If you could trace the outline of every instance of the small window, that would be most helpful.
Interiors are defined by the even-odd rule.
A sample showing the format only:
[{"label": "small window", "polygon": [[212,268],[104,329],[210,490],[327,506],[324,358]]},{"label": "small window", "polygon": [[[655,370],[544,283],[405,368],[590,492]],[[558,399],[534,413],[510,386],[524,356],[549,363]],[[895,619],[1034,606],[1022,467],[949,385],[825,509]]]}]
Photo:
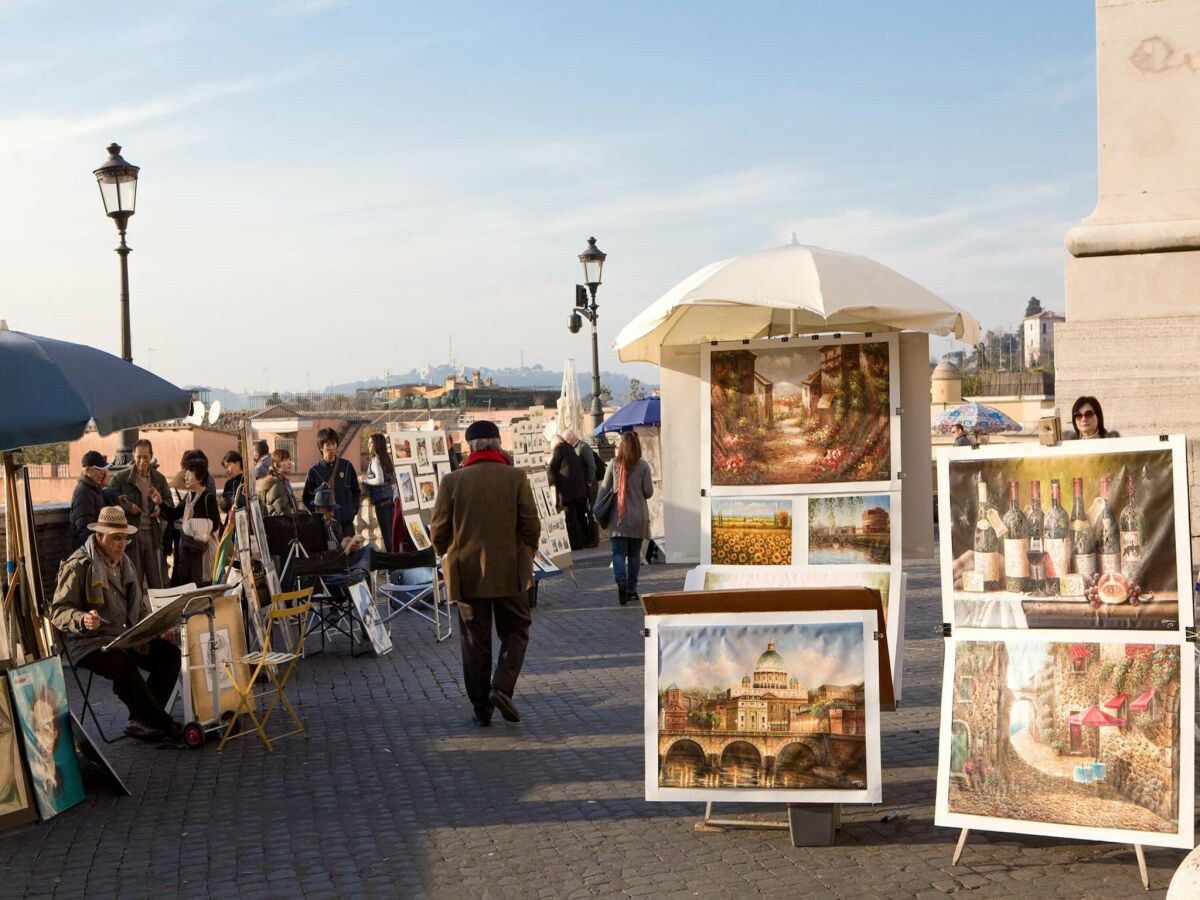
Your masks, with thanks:
[{"label": "small window", "polygon": [[1082,655],[1072,658],[1072,668],[1075,673],[1083,673],[1087,671],[1087,657]]},{"label": "small window", "polygon": [[964,702],[969,702],[972,698],[973,676],[960,676],[958,686],[958,700]]},{"label": "small window", "polygon": [[1041,323],[1041,332],[1043,335],[1047,333],[1047,325],[1045,322]]}]

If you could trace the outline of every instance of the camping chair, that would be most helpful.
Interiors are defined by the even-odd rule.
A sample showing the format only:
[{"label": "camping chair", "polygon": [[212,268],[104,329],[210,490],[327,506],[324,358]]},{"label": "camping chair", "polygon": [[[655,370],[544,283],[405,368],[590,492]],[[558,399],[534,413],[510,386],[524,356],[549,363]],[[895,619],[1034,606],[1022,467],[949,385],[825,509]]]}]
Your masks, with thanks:
[{"label": "camping chair", "polygon": [[81,725],[89,714],[102,740],[107,744],[111,744],[126,738],[124,733],[114,737],[109,737],[102,726],[95,707],[90,700],[90,693],[96,673],[90,669],[86,670],[87,674],[86,683],[81,677],[77,665],[60,633],[59,638],[59,643],[62,649],[61,655],[65,660],[83,699],[83,708],[81,714],[78,718]]},{"label": "camping chair", "polygon": [[304,651],[304,655],[313,655],[324,651],[327,638],[334,634],[342,634],[350,639],[352,656],[362,655],[354,651],[355,631],[356,622],[365,639],[366,633],[348,590],[349,586],[365,576],[358,571],[348,570],[346,554],[334,551],[325,553],[317,557],[293,559],[289,574],[295,578],[297,584],[306,584],[314,589],[310,619],[307,626],[307,635],[320,634],[320,649],[314,652]]},{"label": "camping chair", "polygon": [[[282,705],[297,728],[274,736],[275,741],[294,734],[308,735],[303,723],[285,694],[286,685],[297,663],[302,657],[301,653],[271,650],[275,624],[295,625],[299,630],[299,644],[303,643],[312,604],[312,587],[303,590],[275,595],[267,615],[268,622],[262,648],[239,659],[222,661],[226,674],[238,696],[237,704],[217,750],[222,750],[230,738],[256,733],[268,752],[273,751],[272,740],[266,733],[266,728],[275,709]],[[245,682],[239,681],[236,667],[240,664],[254,667]],[[255,710],[255,699],[272,697],[260,719]],[[237,724],[242,715],[247,716],[253,726],[252,730],[240,731]],[[256,693],[253,687],[262,674],[266,677],[268,687]]]},{"label": "camping chair", "polygon": [[[377,585],[377,594],[382,594],[388,605],[388,613],[382,620],[387,624],[404,612],[411,612],[434,626],[435,642],[441,642],[452,636],[452,618],[442,590],[442,578],[435,552],[431,547],[421,551],[408,553],[378,554],[381,562],[385,562],[390,575],[384,583]],[[372,571],[376,570],[376,554],[372,553]]]}]

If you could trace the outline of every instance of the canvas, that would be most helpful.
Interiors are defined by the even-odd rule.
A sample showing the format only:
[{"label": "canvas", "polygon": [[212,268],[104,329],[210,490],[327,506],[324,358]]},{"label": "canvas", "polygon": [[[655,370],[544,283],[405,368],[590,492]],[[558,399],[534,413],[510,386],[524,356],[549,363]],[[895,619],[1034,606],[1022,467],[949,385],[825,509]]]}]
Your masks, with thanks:
[{"label": "canvas", "polygon": [[367,639],[378,656],[388,654],[393,648],[390,632],[383,622],[373,598],[370,587],[366,583],[360,582],[349,586],[349,592]]},{"label": "canvas", "polygon": [[428,434],[430,459],[435,462],[441,461],[445,462],[449,461],[448,443],[447,438],[445,433],[439,431]]},{"label": "canvas", "polygon": [[415,465],[415,454],[413,446],[413,434],[408,432],[400,432],[389,436],[394,466]]},{"label": "canvas", "polygon": [[450,463],[448,462],[439,462],[435,463],[435,471],[439,484],[452,470]]},{"label": "canvas", "polygon": [[7,676],[0,674],[0,828],[6,828],[36,820],[37,814],[33,789],[26,771],[21,752],[21,737],[11,701]]},{"label": "canvas", "polygon": [[422,551],[432,546],[430,537],[421,518],[419,513],[406,513],[403,518],[411,540],[418,551]]},{"label": "canvas", "polygon": [[79,719],[72,712],[71,717],[72,729],[78,756],[88,760],[96,766],[112,784],[116,786],[123,795],[130,796],[132,793],[103,752],[100,746],[85,729]]},{"label": "canvas", "polygon": [[646,746],[646,799],[775,802],[878,802],[881,798],[879,735],[878,654],[873,638],[876,615],[872,610],[830,612],[711,614],[648,617],[645,724]]},{"label": "canvas", "polygon": [[935,823],[946,826],[1192,849],[1193,843],[1194,704],[1195,700],[1194,647],[1189,643],[1171,645],[1128,642],[1128,635],[1091,631],[1082,641],[1078,633],[1055,630],[1032,634],[980,629],[976,638],[948,640],[944,673]]},{"label": "canvas", "polygon": [[406,509],[417,508],[418,504],[414,470],[412,466],[405,465],[396,468],[397,491],[402,507]]},{"label": "canvas", "polygon": [[707,558],[701,561],[717,565],[789,565],[793,563],[794,525],[793,503],[791,499],[759,498],[748,499],[712,498],[710,507],[708,550]]},{"label": "canvas", "polygon": [[889,565],[893,559],[893,540],[891,498],[888,494],[861,495],[860,494],[807,497],[807,517],[805,522],[807,534],[807,563],[811,565]]},{"label": "canvas", "polygon": [[430,436],[424,432],[413,436],[413,443],[414,457],[418,474],[432,474],[434,470],[430,449]]},{"label": "canvas", "polygon": [[830,338],[817,341],[728,343],[702,347],[702,372],[706,377],[701,416],[702,485],[715,495],[757,493],[803,493],[840,483],[861,483],[879,489],[898,487],[899,441],[891,440],[894,429],[898,436],[898,417],[891,401],[899,389],[892,361],[897,355],[894,335],[872,338]]},{"label": "canvas", "polygon": [[1014,444],[940,450],[938,456],[939,521],[947,538],[940,543],[944,620],[957,627],[1180,630],[1193,624],[1185,441],[1183,437],[1070,441],[1054,447]]},{"label": "canvas", "polygon": [[85,796],[76,753],[60,657],[50,657],[13,670],[9,674],[13,705],[20,728],[21,736],[38,811],[43,819],[48,819],[83,801]]},{"label": "canvas", "polygon": [[[192,616],[187,623],[187,660],[194,720],[202,722],[215,720],[213,698],[213,678],[215,673],[217,680],[217,691],[220,712],[231,712],[237,708],[238,694],[221,662],[242,657],[248,652],[240,602],[236,596],[221,596],[214,600],[213,634],[216,644],[215,663],[213,650],[210,641],[208,616]],[[249,665],[235,664],[240,682],[245,683],[249,677]]]},{"label": "canvas", "polygon": [[418,474],[415,479],[415,486],[419,508],[432,510],[435,504],[438,490],[438,480],[436,474]]}]

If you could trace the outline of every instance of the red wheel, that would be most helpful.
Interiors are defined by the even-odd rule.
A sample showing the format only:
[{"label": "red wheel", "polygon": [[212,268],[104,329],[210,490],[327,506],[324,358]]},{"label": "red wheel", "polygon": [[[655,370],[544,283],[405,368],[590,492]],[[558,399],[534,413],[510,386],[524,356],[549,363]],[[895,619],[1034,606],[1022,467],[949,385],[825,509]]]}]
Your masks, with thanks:
[{"label": "red wheel", "polygon": [[186,746],[192,749],[198,748],[204,744],[205,736],[202,726],[197,722],[191,722],[184,725],[183,736],[183,740]]}]

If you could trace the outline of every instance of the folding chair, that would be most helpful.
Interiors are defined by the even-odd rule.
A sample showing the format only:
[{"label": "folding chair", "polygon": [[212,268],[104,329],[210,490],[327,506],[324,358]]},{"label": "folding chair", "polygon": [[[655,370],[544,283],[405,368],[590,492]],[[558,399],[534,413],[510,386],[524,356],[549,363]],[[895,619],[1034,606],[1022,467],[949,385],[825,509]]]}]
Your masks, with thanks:
[{"label": "folding chair", "polygon": [[[304,655],[314,655],[324,651],[327,638],[331,633],[341,634],[350,638],[352,656],[362,655],[354,652],[354,624],[358,624],[365,637],[365,632],[348,590],[352,577],[363,577],[349,571],[345,554],[338,552],[330,552],[317,557],[294,559],[288,573],[297,585],[306,583],[314,590],[307,635],[320,635],[320,649],[314,652],[303,651]],[[303,641],[296,645],[303,648]]]},{"label": "folding chair", "polygon": [[[404,612],[409,612],[434,625],[435,642],[441,642],[452,636],[452,617],[442,591],[442,579],[435,552],[431,547],[425,550],[411,553],[380,554],[381,559],[387,562],[390,574],[386,582],[377,585],[377,594],[382,594],[388,604],[389,612],[382,620],[390,626],[391,621]],[[375,554],[372,554],[372,569],[375,568]]]},{"label": "folding chair", "polygon": [[[285,688],[296,665],[303,655],[299,652],[273,651],[271,647],[276,624],[294,624],[299,630],[299,646],[302,646],[312,606],[312,588],[275,595],[268,613],[268,621],[262,649],[235,660],[224,660],[223,664],[228,677],[238,696],[237,704],[217,750],[222,750],[230,738],[255,733],[269,752],[273,750],[272,741],[265,732],[274,710],[281,705],[290,716],[297,728],[274,736],[275,741],[294,734],[308,735],[302,721],[285,695]],[[255,666],[245,682],[238,681],[237,664]],[[255,710],[255,700],[272,697],[260,719]],[[240,730],[237,723],[243,714],[249,718],[253,726],[252,730]],[[269,687],[256,693],[253,688],[260,676],[265,674]]]},{"label": "folding chair", "polygon": [[81,724],[90,715],[101,738],[107,744],[111,744],[128,737],[123,733],[115,737],[109,737],[102,726],[94,705],[90,700],[90,693],[95,675],[94,671],[87,669],[86,684],[81,677],[76,663],[60,633],[59,640],[63,656],[79,690],[83,700],[83,708],[79,720]]}]

